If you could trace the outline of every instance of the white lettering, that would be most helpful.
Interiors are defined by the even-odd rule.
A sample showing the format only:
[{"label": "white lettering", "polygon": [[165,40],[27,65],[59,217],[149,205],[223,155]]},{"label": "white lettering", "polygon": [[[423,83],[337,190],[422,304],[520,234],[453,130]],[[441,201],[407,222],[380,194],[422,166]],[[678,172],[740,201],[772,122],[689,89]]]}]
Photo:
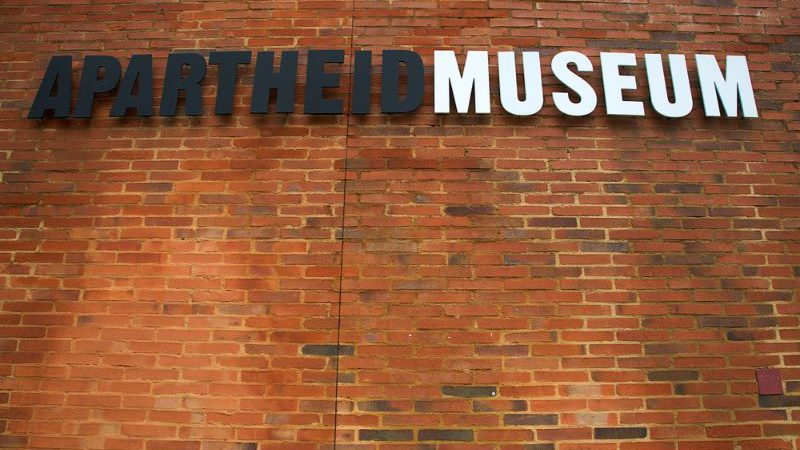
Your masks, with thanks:
[{"label": "white lettering", "polygon": [[747,62],[745,56],[727,56],[726,63],[726,73],[724,78],[714,55],[697,54],[696,58],[698,74],[706,117],[720,117],[719,100],[722,104],[727,117],[737,117],[739,103],[741,103],[743,117],[758,118],[753,89],[750,78]]},{"label": "white lettering", "polygon": [[454,51],[434,51],[434,113],[450,113],[450,91],[452,86],[453,98],[457,112],[461,114],[467,114],[474,87],[475,99],[475,112],[479,114],[490,114],[490,101],[488,51],[467,51],[463,74],[459,70]]},{"label": "white lettering", "polygon": [[552,94],[555,105],[562,113],[572,116],[584,116],[589,114],[595,109],[597,102],[597,96],[590,84],[573,72],[569,70],[568,66],[570,63],[575,64],[578,71],[587,72],[594,70],[592,64],[588,57],[579,52],[571,51],[565,51],[555,55],[551,63],[552,70],[557,79],[562,82],[565,86],[571,89],[580,97],[580,101],[576,103],[571,100],[568,93],[564,92],[556,92]]},{"label": "white lettering", "polygon": [[523,66],[523,75],[525,90],[525,101],[520,101],[517,85],[516,61],[514,52],[498,52],[498,58],[499,88],[502,108],[513,115],[522,116],[533,115],[540,111],[543,105],[543,92],[540,59],[538,52],[522,52]]},{"label": "white lettering", "polygon": [[675,118],[684,117],[690,113],[693,107],[693,100],[691,94],[688,72],[684,55],[672,54],[668,56],[675,102],[669,102],[661,55],[655,54],[645,54],[645,61],[651,102],[655,110],[660,114],[666,117]]},{"label": "white lettering", "polygon": [[629,90],[636,89],[636,80],[634,76],[628,75],[621,75],[619,71],[620,66],[636,66],[636,58],[634,54],[630,53],[612,53],[602,52],[600,56],[601,68],[606,106],[607,114],[611,115],[634,116],[644,116],[644,107],[642,102],[638,101],[629,101],[623,100],[622,90]]}]

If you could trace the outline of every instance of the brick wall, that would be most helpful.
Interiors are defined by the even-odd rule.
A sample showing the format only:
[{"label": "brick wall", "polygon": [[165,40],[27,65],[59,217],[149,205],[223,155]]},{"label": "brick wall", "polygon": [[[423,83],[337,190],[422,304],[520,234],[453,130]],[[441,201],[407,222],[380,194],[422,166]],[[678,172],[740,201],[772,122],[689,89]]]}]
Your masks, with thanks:
[{"label": "brick wall", "polygon": [[[0,448],[29,449],[204,450],[329,449],[340,449],[667,450],[799,449],[800,428],[800,177],[798,173],[800,2],[787,0],[569,1],[293,1],[254,2],[4,2],[0,8],[0,269]],[[253,65],[241,69],[235,115],[212,116],[216,71],[210,68],[204,87],[205,117],[108,118],[111,96],[98,98],[92,120],[25,119],[51,55],[73,55],[75,84],[83,55],[110,54],[126,63],[134,53],[152,53],[158,99],[167,53],[177,49],[300,49],[357,49],[415,49],[430,68],[433,50],[539,50],[545,62],[561,50],[582,50],[596,63],[600,51],[636,51],[640,89],[630,97],[646,99],[642,58],[646,52],[747,54],[761,117],[752,119],[704,119],[694,77],[695,109],[686,119],[660,119],[648,104],[645,118],[609,118],[599,109],[586,119],[558,114],[549,98],[539,115],[521,119],[501,112],[496,94],[492,115],[433,115],[430,72],[424,106],[414,114],[351,116],[269,115],[248,114]],[[785,395],[758,396],[754,373],[756,367],[780,367]],[[557,83],[545,64],[546,93]],[[600,93],[597,74],[587,77]]]}]

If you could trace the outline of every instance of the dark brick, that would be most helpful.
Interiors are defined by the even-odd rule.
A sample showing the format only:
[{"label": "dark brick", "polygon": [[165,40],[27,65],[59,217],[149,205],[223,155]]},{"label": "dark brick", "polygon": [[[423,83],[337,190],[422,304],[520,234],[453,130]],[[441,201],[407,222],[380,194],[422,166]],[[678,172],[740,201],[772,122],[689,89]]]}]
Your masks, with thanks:
[{"label": "dark brick", "polygon": [[[754,317],[750,319],[751,326],[761,328],[766,328],[779,326],[779,319],[776,317]],[[764,305],[758,305],[761,306],[766,306]]]},{"label": "dark brick", "polygon": [[579,249],[583,252],[614,253],[625,253],[629,252],[629,244],[622,242],[582,242]]},{"label": "dark brick", "polygon": [[409,441],[413,440],[413,431],[409,429],[393,430],[361,429],[358,433],[359,440],[364,441]]},{"label": "dark brick", "polygon": [[[659,218],[661,219],[647,219],[643,220],[644,226],[658,229],[679,228],[681,227],[681,220],[675,219]],[[696,208],[700,211],[698,215],[702,216],[705,215],[705,208]],[[657,257],[664,258],[664,255],[651,255]],[[686,214],[680,214],[683,215],[688,215]]]},{"label": "dark brick", "polygon": [[708,212],[707,208],[703,207],[685,206],[678,206],[674,207],[671,207],[670,210],[673,214],[683,217],[705,217]]},{"label": "dark brick", "polygon": [[702,186],[698,184],[677,183],[679,184],[655,184],[655,193],[702,193]]},{"label": "dark brick", "polygon": [[396,406],[396,403],[386,400],[375,400],[371,401],[366,401],[358,402],[358,409],[362,411],[388,411],[395,412],[402,410]]},{"label": "dark brick", "polygon": [[527,356],[530,350],[529,346],[525,345],[480,345],[475,347],[475,353],[478,355],[503,356]]},{"label": "dark brick", "polygon": [[771,44],[769,46],[770,51],[775,52],[785,52],[796,53],[800,52],[800,36],[786,36],[783,41],[784,42]]},{"label": "dark brick", "polygon": [[654,31],[650,33],[652,39],[660,41],[683,41],[681,42],[693,41],[695,38],[695,33],[689,32],[668,32]]},{"label": "dark brick", "polygon": [[424,429],[419,431],[419,435],[418,439],[421,441],[452,441],[469,442],[474,440],[474,434],[473,430],[463,429],[442,430],[434,429]]},{"label": "dark brick", "polygon": [[547,443],[549,444],[527,444],[522,447],[523,450],[553,450],[555,449],[555,445],[551,443]]},{"label": "dark brick", "polygon": [[418,412],[431,412],[439,410],[442,406],[436,401],[419,400],[414,402],[414,410]]},{"label": "dark brick", "polygon": [[558,425],[558,414],[504,414],[503,419],[504,425]]},{"label": "dark brick", "polygon": [[744,276],[757,276],[759,271],[758,267],[746,266],[742,268],[742,272]]},{"label": "dark brick", "polygon": [[503,264],[511,266],[516,265],[525,265],[536,266],[537,274],[539,274],[538,270],[541,270],[543,265],[555,265],[555,255],[543,255],[539,254],[533,255],[505,254],[503,257]]},{"label": "dark brick", "polygon": [[[775,410],[766,409],[758,411],[759,421],[765,421],[769,420],[774,421],[784,421],[788,420],[788,410],[783,410],[777,409]],[[748,413],[751,411],[742,411],[743,415]]]},{"label": "dark brick", "polygon": [[445,214],[452,216],[470,216],[491,215],[495,213],[495,207],[488,205],[475,205],[471,206],[449,206],[445,208]]},{"label": "dark brick", "polygon": [[126,187],[126,192],[167,192],[172,191],[173,187],[173,183],[128,183]]},{"label": "dark brick", "polygon": [[731,341],[747,341],[754,340],[754,336],[752,331],[746,330],[731,330],[726,333],[727,339]]},{"label": "dark brick", "polygon": [[231,215],[273,215],[277,214],[278,209],[274,206],[231,206],[229,209]]},{"label": "dark brick", "polygon": [[401,281],[397,281],[393,283],[393,288],[396,290],[431,290],[440,289],[443,287],[443,283],[437,280],[433,279],[427,280],[419,280]]},{"label": "dark brick", "polygon": [[716,255],[704,254],[682,254],[678,255],[664,255],[664,264],[669,265],[710,265],[716,263],[717,259]]},{"label": "dark brick", "polygon": [[719,327],[723,328],[746,327],[747,325],[747,319],[744,317],[722,316],[704,316],[697,319],[699,327]]},{"label": "dark brick", "polygon": [[551,217],[549,218],[532,218],[527,220],[528,226],[533,227],[559,228],[564,227],[564,228],[577,227],[577,219],[573,217]]},{"label": "dark brick", "polygon": [[690,381],[697,380],[699,376],[698,371],[690,370],[665,370],[661,371],[652,371],[648,373],[648,379],[651,381]]},{"label": "dark brick", "polygon": [[26,448],[28,443],[28,438],[24,436],[18,436],[7,435],[3,436],[0,436],[0,448]]},{"label": "dark brick", "polygon": [[597,229],[567,229],[565,230],[559,230],[560,236],[566,239],[587,240],[601,240],[605,239],[605,231]]},{"label": "dark brick", "polygon": [[338,379],[340,383],[345,384],[350,384],[355,383],[356,377],[354,372],[346,372],[342,373],[340,372],[338,376]]},{"label": "dark brick", "polygon": [[693,0],[693,4],[700,6],[723,7],[731,7],[736,6],[735,0]]},{"label": "dark brick", "polygon": [[80,315],[77,320],[77,324],[80,325],[85,325],[93,322],[94,320],[94,316]]},{"label": "dark brick", "polygon": [[[302,347],[302,353],[305,355],[328,356],[337,356],[337,345],[333,344],[307,344]],[[354,354],[354,345],[342,345],[338,347],[338,354],[341,355],[349,356]]]},{"label": "dark brick", "polygon": [[587,41],[587,46],[591,48],[610,49],[616,49],[623,48],[645,50],[673,50],[677,48],[676,43],[667,42],[632,40],[595,39],[591,39]]},{"label": "dark brick", "polygon": [[12,171],[21,172],[26,172],[32,170],[33,166],[33,161],[17,161],[19,162],[14,162],[11,169]]},{"label": "dark brick", "polygon": [[537,183],[524,183],[520,182],[518,183],[506,183],[501,186],[504,192],[536,192],[542,190],[541,184]]},{"label": "dark brick", "polygon": [[645,185],[641,184],[623,183],[611,183],[603,185],[605,192],[610,193],[641,193],[645,192]]},{"label": "dark brick", "polygon": [[341,229],[336,231],[336,239],[359,239],[364,238],[367,234],[366,230],[361,230],[350,228],[342,230]]},{"label": "dark brick", "polygon": [[[152,440],[147,442],[146,449],[151,450],[169,449],[172,450],[219,450],[221,447],[210,442],[190,441],[166,440]],[[224,448],[227,450],[241,450],[240,444],[236,443],[230,445],[226,443]]]},{"label": "dark brick", "polygon": [[468,398],[491,397],[495,397],[497,394],[497,386],[443,386],[442,391],[443,395],[450,396]]},{"label": "dark brick", "polygon": [[657,355],[664,354],[671,355],[688,353],[694,351],[694,347],[693,344],[673,342],[671,343],[645,344],[644,348],[646,355]]},{"label": "dark brick", "polygon": [[467,264],[469,260],[467,255],[463,253],[456,253],[448,255],[448,265],[463,265]]},{"label": "dark brick", "polygon": [[769,294],[773,301],[792,301],[794,297],[793,296],[793,291],[781,290],[770,290]]},{"label": "dark brick", "polygon": [[254,443],[250,442],[252,443],[242,443],[238,444],[238,448],[235,449],[237,450],[258,450],[258,443]]},{"label": "dark brick", "polygon": [[767,408],[790,407],[800,407],[800,395],[763,395],[758,398],[759,406]]},{"label": "dark brick", "polygon": [[594,428],[594,439],[639,439],[647,437],[647,428],[643,427],[632,427],[628,428]]},{"label": "dark brick", "polygon": [[610,20],[619,21],[623,21],[629,23],[647,23],[649,20],[649,13],[636,13],[627,11],[625,12],[616,13],[610,12],[604,14]]},{"label": "dark brick", "polygon": [[800,392],[800,381],[787,381],[786,386],[787,393],[788,392]]},{"label": "dark brick", "polygon": [[[273,229],[267,228],[260,228],[254,229],[244,228],[230,229],[226,232],[226,236],[231,239],[247,238],[270,239],[277,238],[276,233]],[[188,238],[193,236],[180,236],[183,237]]]}]

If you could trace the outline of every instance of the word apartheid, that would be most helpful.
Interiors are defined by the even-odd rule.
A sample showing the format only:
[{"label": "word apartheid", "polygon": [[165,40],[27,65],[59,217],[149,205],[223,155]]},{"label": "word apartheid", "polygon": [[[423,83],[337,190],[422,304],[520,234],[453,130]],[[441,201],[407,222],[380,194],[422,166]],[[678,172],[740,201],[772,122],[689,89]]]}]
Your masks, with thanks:
[{"label": "word apartheid", "polygon": [[[96,94],[115,94],[109,116],[153,116],[153,59],[151,54],[132,55],[124,74],[118,59],[105,55],[85,56],[74,106],[72,110],[72,57],[52,56],[27,117],[90,118]],[[239,67],[252,63],[251,51],[214,51],[207,58],[196,52],[168,54],[158,115],[175,116],[180,98],[183,98],[185,116],[203,115],[202,83],[209,65],[217,66],[218,74],[214,115],[232,115]],[[454,51],[434,51],[433,67],[434,113],[449,114],[453,104],[458,114],[487,114],[491,112],[490,60],[488,51],[468,51],[461,66]],[[695,58],[697,78],[705,116],[712,117],[728,116],[752,118],[758,115],[746,57],[735,55],[726,56],[724,75],[715,55],[697,54]],[[540,52],[521,51],[522,93],[520,88],[517,52],[496,52],[497,78],[500,104],[507,113],[518,116],[532,116],[542,109],[546,96],[543,88]],[[424,98],[425,68],[420,54],[406,50],[386,50],[382,52],[380,76],[380,113],[410,113],[419,108]],[[274,112],[294,113],[299,51],[283,51],[276,70],[274,51],[261,51],[256,54],[250,106],[251,114],[268,114],[273,90],[275,99]],[[662,55],[646,53],[644,60],[650,104],[659,115],[672,118],[686,117],[695,108],[685,54],[667,55],[671,84],[668,88]],[[548,96],[561,113],[571,116],[587,116],[597,109],[598,93],[582,75],[596,70],[589,57],[578,51],[564,51],[554,55],[548,64],[560,85]],[[344,100],[326,94],[325,90],[340,87],[345,55],[344,50],[308,50],[307,57],[303,110],[307,114],[343,114]],[[602,52],[599,59],[606,114],[617,116],[645,116],[644,102],[625,99],[625,92],[637,89],[636,75],[622,74],[621,69],[629,72],[639,63],[634,53]],[[371,114],[372,51],[356,51],[352,65],[350,114]]]}]

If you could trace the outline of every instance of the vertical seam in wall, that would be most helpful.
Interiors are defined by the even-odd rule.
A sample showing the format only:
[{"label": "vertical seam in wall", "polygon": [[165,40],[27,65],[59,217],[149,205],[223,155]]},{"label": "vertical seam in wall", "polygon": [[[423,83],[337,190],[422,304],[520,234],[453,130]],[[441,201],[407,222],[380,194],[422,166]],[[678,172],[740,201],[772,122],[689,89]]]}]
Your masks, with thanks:
[{"label": "vertical seam in wall", "polygon": [[340,247],[339,252],[339,278],[336,311],[337,317],[336,342],[336,351],[334,360],[335,368],[334,407],[333,438],[333,450],[336,450],[338,441],[339,390],[340,380],[340,366],[342,311],[343,281],[346,233],[346,216],[349,145],[352,97],[354,54],[354,37],[356,0],[352,0],[351,5],[350,26],[349,61],[348,68],[347,99],[343,169],[341,223],[339,230]]}]

